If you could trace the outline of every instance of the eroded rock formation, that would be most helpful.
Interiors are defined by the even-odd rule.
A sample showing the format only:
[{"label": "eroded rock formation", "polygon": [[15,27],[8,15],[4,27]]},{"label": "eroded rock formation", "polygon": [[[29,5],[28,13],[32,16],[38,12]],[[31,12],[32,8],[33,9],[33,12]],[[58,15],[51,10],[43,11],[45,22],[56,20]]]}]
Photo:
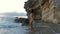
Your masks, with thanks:
[{"label": "eroded rock formation", "polygon": [[30,7],[33,11],[34,15],[33,14],[34,18],[35,19],[39,19],[50,22],[56,23],[60,23],[60,3],[59,5],[60,1],[60,0],[29,0],[26,2],[25,3],[24,9],[25,7],[27,14],[28,18],[30,13],[29,9]]}]

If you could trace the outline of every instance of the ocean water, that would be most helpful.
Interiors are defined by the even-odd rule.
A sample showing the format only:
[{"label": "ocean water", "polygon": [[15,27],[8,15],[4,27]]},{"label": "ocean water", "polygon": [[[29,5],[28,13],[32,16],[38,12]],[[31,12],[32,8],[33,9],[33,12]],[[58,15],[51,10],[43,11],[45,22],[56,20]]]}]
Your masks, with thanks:
[{"label": "ocean water", "polygon": [[35,32],[31,32],[29,28],[29,26],[22,26],[21,23],[15,23],[14,21],[15,17],[0,17],[0,34],[60,34],[60,23],[59,25],[57,24],[46,24],[41,22],[41,20],[38,24],[37,22],[33,24],[33,25]]},{"label": "ocean water", "polygon": [[26,26],[21,26],[21,23],[15,23],[14,20],[16,18],[12,17],[0,17],[0,34],[24,34],[29,31],[25,30],[28,29]]}]

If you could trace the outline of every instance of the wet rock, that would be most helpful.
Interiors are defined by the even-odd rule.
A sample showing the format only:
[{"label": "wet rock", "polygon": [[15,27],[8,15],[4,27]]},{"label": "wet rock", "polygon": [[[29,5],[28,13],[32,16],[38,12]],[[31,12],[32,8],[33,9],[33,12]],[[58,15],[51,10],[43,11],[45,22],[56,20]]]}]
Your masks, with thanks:
[{"label": "wet rock", "polygon": [[14,22],[18,23],[19,22],[19,18],[17,17],[16,16]]},{"label": "wet rock", "polygon": [[39,24],[36,23],[34,24],[33,25],[34,32],[30,31],[26,33],[28,34],[60,34],[60,24],[50,24],[38,23]]},{"label": "wet rock", "polygon": [[28,18],[20,18],[16,17],[15,20],[16,23],[22,23],[22,25],[29,25],[29,21]]}]

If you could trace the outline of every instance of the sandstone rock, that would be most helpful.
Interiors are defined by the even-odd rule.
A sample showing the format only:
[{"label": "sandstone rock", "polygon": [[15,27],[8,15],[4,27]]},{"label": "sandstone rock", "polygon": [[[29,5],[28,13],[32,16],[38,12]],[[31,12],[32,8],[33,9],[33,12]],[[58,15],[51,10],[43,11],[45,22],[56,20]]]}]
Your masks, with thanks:
[{"label": "sandstone rock", "polygon": [[[28,0],[27,2],[25,2],[25,6],[24,7],[26,9],[27,15],[29,17],[29,13],[31,12],[29,10],[30,7],[34,11],[34,15],[33,16],[34,16],[34,19],[40,19],[41,18],[41,20],[44,20],[45,21],[53,22],[53,23],[60,23],[60,4],[59,3],[60,3],[60,0]],[[33,6],[30,6],[33,5]],[[33,4],[32,4],[33,3]]]}]

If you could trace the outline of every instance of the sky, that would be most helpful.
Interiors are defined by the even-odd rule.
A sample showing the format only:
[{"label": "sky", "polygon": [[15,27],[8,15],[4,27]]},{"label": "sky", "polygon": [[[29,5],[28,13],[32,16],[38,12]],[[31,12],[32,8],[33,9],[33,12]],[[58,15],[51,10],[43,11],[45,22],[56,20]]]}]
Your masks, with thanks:
[{"label": "sky", "polygon": [[24,7],[24,2],[28,1],[26,0],[0,0],[0,13],[12,12],[23,13],[21,12],[26,13]]}]

